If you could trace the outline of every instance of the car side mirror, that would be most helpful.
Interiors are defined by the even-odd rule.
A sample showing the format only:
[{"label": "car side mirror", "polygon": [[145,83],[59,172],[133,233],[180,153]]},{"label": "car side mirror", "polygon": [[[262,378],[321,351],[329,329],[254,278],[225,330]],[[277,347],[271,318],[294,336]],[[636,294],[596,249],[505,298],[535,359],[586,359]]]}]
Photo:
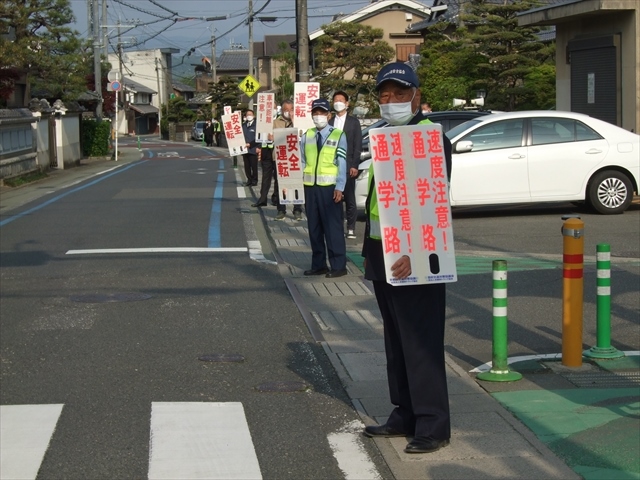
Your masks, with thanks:
[{"label": "car side mirror", "polygon": [[362,151],[361,154],[360,158],[360,162],[362,162],[371,158],[371,152],[367,151]]},{"label": "car side mirror", "polygon": [[472,151],[473,147],[473,142],[471,141],[460,141],[456,143],[455,148],[455,152],[458,153],[463,153]]}]

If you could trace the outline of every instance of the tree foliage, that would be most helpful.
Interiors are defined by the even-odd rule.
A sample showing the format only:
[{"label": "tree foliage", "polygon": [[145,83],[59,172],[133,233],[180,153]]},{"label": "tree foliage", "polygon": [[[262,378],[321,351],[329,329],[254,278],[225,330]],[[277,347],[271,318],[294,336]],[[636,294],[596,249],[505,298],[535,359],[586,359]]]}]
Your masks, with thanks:
[{"label": "tree foliage", "polygon": [[196,113],[190,109],[187,102],[181,97],[177,97],[169,99],[168,103],[162,105],[162,120],[173,123],[194,121],[196,118]]},{"label": "tree foliage", "polygon": [[322,95],[328,97],[336,90],[342,90],[348,93],[350,97],[362,99],[359,103],[363,103],[370,108],[377,105],[375,91],[375,79],[381,65],[388,63],[394,57],[394,51],[390,45],[383,40],[383,30],[356,23],[336,22],[322,27],[325,33],[317,40],[315,49],[316,55],[316,69],[314,73],[319,80],[321,85]]},{"label": "tree foliage", "polygon": [[222,113],[225,105],[233,106],[234,111],[239,104],[240,92],[237,80],[229,76],[225,75],[219,78],[217,83],[210,83],[209,95],[211,96],[211,102],[216,105],[216,112]]},{"label": "tree foliage", "polygon": [[[92,56],[87,54],[88,45],[79,37],[77,32],[67,26],[75,20],[68,0],[3,0],[0,4],[0,31],[9,32],[7,38],[0,37],[0,68],[8,68],[26,75],[29,85],[42,86],[54,95],[64,100],[72,99],[85,90],[85,75],[90,70]],[[15,78],[5,88],[5,93],[13,89]]]},{"label": "tree foliage", "polygon": [[292,99],[294,92],[294,80],[291,78],[295,76],[295,67],[296,59],[295,52],[290,50],[286,42],[281,42],[278,46],[278,53],[271,58],[279,63],[279,76],[274,79],[274,83],[278,89],[276,95],[276,103],[281,104],[286,99]]},{"label": "tree foliage", "polygon": [[555,73],[554,60],[555,46],[544,45],[536,36],[540,28],[518,27],[517,14],[536,5],[527,0],[508,0],[498,3],[482,0],[473,0],[465,4],[465,10],[461,13],[462,27],[446,23],[438,23],[429,28],[422,51],[423,61],[419,71],[420,78],[424,80],[421,88],[423,96],[437,109],[450,108],[453,97],[465,99],[475,98],[477,91],[482,90],[486,93],[485,108],[508,111],[535,108],[548,108],[555,105]]}]

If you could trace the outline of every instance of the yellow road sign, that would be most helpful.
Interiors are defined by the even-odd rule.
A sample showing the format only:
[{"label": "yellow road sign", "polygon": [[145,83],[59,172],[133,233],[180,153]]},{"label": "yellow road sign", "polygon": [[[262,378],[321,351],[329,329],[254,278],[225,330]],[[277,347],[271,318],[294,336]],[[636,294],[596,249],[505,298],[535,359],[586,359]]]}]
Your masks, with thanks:
[{"label": "yellow road sign", "polygon": [[260,86],[259,82],[251,75],[248,75],[240,82],[239,87],[247,96],[251,97],[259,90]]}]

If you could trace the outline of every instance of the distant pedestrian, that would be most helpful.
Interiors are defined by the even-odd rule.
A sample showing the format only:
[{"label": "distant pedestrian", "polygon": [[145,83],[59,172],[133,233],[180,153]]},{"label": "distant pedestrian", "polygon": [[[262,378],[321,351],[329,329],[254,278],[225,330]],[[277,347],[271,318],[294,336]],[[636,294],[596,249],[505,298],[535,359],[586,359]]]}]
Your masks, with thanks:
[{"label": "distant pedestrian", "polygon": [[221,122],[216,119],[212,119],[213,129],[213,133],[216,147],[220,147],[221,145],[221,132],[222,134]]},{"label": "distant pedestrian", "polygon": [[[347,144],[344,132],[328,124],[330,112],[329,102],[323,98],[312,101],[311,112],[315,128],[308,129],[301,139],[301,159],[309,236],[312,252],[311,269],[305,271],[303,275],[319,275],[326,274],[326,278],[336,278],[347,274],[346,263],[346,250],[341,203],[346,179],[346,166]],[[330,271],[326,267],[327,253],[330,266]]]},{"label": "distant pedestrian", "polygon": [[245,121],[242,126],[248,152],[243,155],[245,175],[247,180],[244,186],[257,186],[258,182],[258,155],[256,139],[256,126],[254,120],[254,114],[252,110],[246,110],[245,115]]},{"label": "distant pedestrian", "polygon": [[357,215],[357,208],[355,194],[355,181],[359,171],[360,157],[362,145],[362,132],[360,122],[354,117],[348,114],[349,100],[348,94],[343,91],[336,91],[333,96],[333,107],[337,114],[330,119],[329,124],[344,131],[347,142],[347,176],[344,193],[344,199],[346,214],[346,226],[347,228],[346,237],[350,239],[356,239],[355,230]]},{"label": "distant pedestrian", "polygon": [[210,121],[206,121],[206,123],[203,131],[204,137],[205,142],[207,147],[211,147],[213,144],[213,140],[214,132],[212,123]]}]

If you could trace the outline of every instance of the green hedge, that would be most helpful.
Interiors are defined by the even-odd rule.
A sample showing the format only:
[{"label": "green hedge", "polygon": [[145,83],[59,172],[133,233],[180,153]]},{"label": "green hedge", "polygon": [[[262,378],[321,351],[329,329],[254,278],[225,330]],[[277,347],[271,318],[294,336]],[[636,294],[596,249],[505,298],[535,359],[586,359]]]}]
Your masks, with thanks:
[{"label": "green hedge", "polygon": [[100,122],[93,120],[82,120],[82,144],[83,156],[87,157],[94,156],[109,156],[109,143],[111,131],[111,122],[104,120]]}]

